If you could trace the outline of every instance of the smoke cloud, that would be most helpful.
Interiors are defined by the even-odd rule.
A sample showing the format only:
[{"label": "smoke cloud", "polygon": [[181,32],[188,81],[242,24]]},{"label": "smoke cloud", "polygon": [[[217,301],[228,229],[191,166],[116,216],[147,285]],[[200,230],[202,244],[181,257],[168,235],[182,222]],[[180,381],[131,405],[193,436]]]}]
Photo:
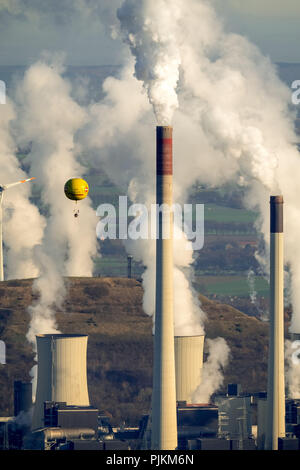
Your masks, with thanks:
[{"label": "smoke cloud", "polygon": [[[182,20],[177,22],[163,14],[164,21],[169,21],[171,36],[175,30],[180,78],[176,91],[179,106],[174,115],[175,180],[175,198],[183,197],[196,180],[211,186],[218,186],[231,181],[237,182],[246,188],[245,207],[260,211],[259,228],[264,236],[267,254],[269,245],[269,195],[283,193],[285,202],[286,260],[290,266],[291,280],[291,295],[294,312],[290,331],[297,332],[300,328],[300,300],[298,286],[300,279],[300,263],[296,262],[300,255],[298,243],[293,234],[300,232],[297,196],[297,178],[293,177],[300,171],[300,161],[296,144],[299,140],[295,133],[294,124],[295,113],[289,107],[290,91],[278,78],[275,67],[248,40],[238,35],[225,32],[212,7],[206,2],[191,1],[185,2],[178,0],[175,4],[176,13]],[[148,91],[153,80],[149,71],[153,71],[153,58],[148,49],[156,17],[151,15],[151,9],[147,7],[147,2],[139,3],[125,1],[118,14],[123,32],[127,30],[127,40],[135,57],[135,75],[141,79]],[[168,51],[168,46],[157,33],[157,48]],[[133,17],[137,26],[137,32],[131,24]],[[143,74],[137,73],[142,62]],[[172,8],[166,0],[163,6]],[[202,27],[198,27],[200,19]],[[141,53],[144,46],[145,54]]]},{"label": "smoke cloud", "polygon": [[[173,117],[174,133],[175,200],[182,200],[186,196],[192,184],[197,180],[212,187],[233,181],[246,188],[245,207],[261,213],[256,225],[264,236],[266,248],[261,267],[268,269],[267,255],[269,248],[269,195],[274,194],[283,194],[285,199],[286,261],[290,264],[291,282],[291,295],[294,309],[291,331],[300,331],[300,302],[298,286],[300,280],[299,245],[293,234],[300,232],[296,174],[300,171],[298,151],[296,145],[298,141],[294,128],[295,115],[289,107],[290,91],[278,78],[276,69],[260,51],[246,39],[239,35],[226,33],[212,6],[204,1],[162,1],[156,11],[147,1],[137,2],[126,0],[118,11],[122,39],[128,44],[135,60],[134,69],[135,77],[143,83],[159,124],[170,124]],[[148,262],[144,280],[145,292],[147,281],[153,287],[154,268]],[[154,195],[142,172],[140,187],[144,195]],[[140,113],[141,120],[135,130],[146,126],[149,121],[149,113]],[[147,139],[142,152],[144,160],[153,158],[153,145],[146,151]],[[169,108],[159,99],[168,96]],[[140,148],[136,138],[137,149],[132,149],[132,155],[136,155]],[[164,68],[166,58],[171,69]],[[151,294],[145,294],[145,299],[151,299]],[[165,30],[169,32],[167,38],[164,34]],[[162,14],[158,20],[157,11]],[[153,304],[148,310],[153,312]],[[166,75],[159,73],[168,70]],[[131,98],[130,105],[136,101]],[[177,304],[175,299],[175,318]],[[174,39],[170,45],[169,38]],[[147,255],[139,257],[148,259]]]},{"label": "smoke cloud", "polygon": [[[78,161],[75,152],[75,136],[78,129],[85,124],[86,113],[71,97],[71,85],[62,77],[63,69],[58,60],[51,63],[41,61],[31,66],[26,72],[24,78],[18,85],[16,92],[16,104],[18,111],[18,116],[15,122],[15,138],[22,146],[31,142],[31,150],[26,162],[34,170],[41,189],[41,203],[47,213],[46,224],[41,242],[34,248],[33,259],[39,270],[39,275],[34,281],[32,290],[38,294],[38,300],[29,307],[31,318],[27,339],[35,346],[35,336],[39,334],[59,332],[56,325],[55,312],[56,307],[62,309],[66,293],[64,276],[91,276],[93,271],[93,258],[97,253],[97,243],[95,229],[97,220],[89,198],[79,202],[75,209],[80,208],[80,216],[75,219],[72,213],[76,203],[67,199],[64,193],[64,183],[72,177],[81,177],[85,170]],[[31,372],[36,380],[35,369]]]},{"label": "smoke cloud", "polygon": [[[38,267],[33,258],[33,251],[35,246],[41,242],[45,222],[38,210],[29,200],[33,182],[23,184],[10,188],[4,192],[3,201],[3,238],[5,245],[5,267],[4,271],[5,279],[18,278],[26,278],[34,276],[38,274]],[[6,106],[2,106],[0,117],[0,147],[1,157],[0,162],[1,184],[13,183],[28,177],[20,167],[20,163],[16,156],[16,150],[12,134],[11,124],[17,115],[11,101],[7,100]]]},{"label": "smoke cloud", "polygon": [[[300,230],[298,196],[299,153],[296,145],[299,141],[294,129],[294,114],[289,107],[290,91],[278,78],[276,68],[246,38],[225,32],[221,21],[210,4],[203,0],[162,0],[158,2],[125,0],[111,4],[120,22],[119,29],[115,26],[114,34],[129,45],[132,56],[117,78],[109,77],[102,86],[106,97],[99,103],[93,104],[84,111],[71,98],[69,84],[59,76],[63,72],[40,63],[29,69],[18,96],[22,122],[20,134],[24,141],[34,141],[30,161],[43,187],[43,203],[49,205],[50,212],[41,249],[35,251],[34,263],[53,280],[52,269],[59,273],[60,278],[75,271],[84,257],[74,237],[74,220],[68,219],[69,204],[54,188],[62,186],[71,173],[81,174],[81,168],[74,157],[74,135],[78,134],[81,146],[90,148],[93,161],[103,165],[109,176],[114,182],[128,188],[135,200],[148,206],[155,201],[154,182],[148,175],[155,174],[154,161],[155,123],[152,108],[159,124],[174,124],[174,202],[181,202],[187,198],[190,188],[196,181],[214,187],[233,181],[246,188],[245,207],[261,213],[257,224],[264,237],[266,252],[261,264],[268,270],[267,256],[269,244],[269,195],[283,194],[285,202],[285,258],[289,266],[291,282],[290,290],[293,307],[291,331],[300,333],[300,248],[296,235]],[[191,290],[193,257],[177,246],[175,252],[175,323],[187,331],[196,326],[203,330],[203,313]],[[133,245],[128,241],[127,250],[148,267],[143,278],[145,311],[153,315],[155,263],[153,243],[140,240]],[[56,289],[54,280],[53,298],[62,299],[64,294]],[[87,259],[91,260],[93,248],[87,240]],[[225,344],[216,340],[216,350],[226,349]],[[85,201],[85,213],[89,214],[89,202]],[[83,270],[91,273],[91,261]],[[87,238],[91,224],[86,222]],[[49,300],[45,297],[44,307],[49,307]],[[69,246],[73,246],[73,253],[70,257]],[[56,256],[50,260],[53,248]]]},{"label": "smoke cloud", "polygon": [[73,203],[65,197],[63,189],[65,183],[69,178],[82,175],[84,170],[74,155],[74,137],[77,130],[85,123],[85,113],[71,98],[70,84],[61,77],[62,70],[57,63],[50,64],[39,62],[29,68],[17,90],[17,102],[19,106],[19,114],[17,123],[18,137],[21,143],[32,142],[32,147],[28,160],[30,167],[34,168],[41,188],[42,203],[47,206],[49,213],[41,246],[36,248],[35,257],[41,272],[33,287],[41,294],[38,304],[31,308],[32,320],[28,337],[32,342],[36,333],[52,333],[54,322],[51,308],[52,302],[61,307],[65,292],[63,276],[91,276],[93,268],[93,257],[96,253],[96,236],[95,232],[96,216],[88,199],[80,202],[80,217],[73,219]]},{"label": "smoke cloud", "polygon": [[135,59],[135,75],[138,80],[142,80],[147,91],[150,102],[153,106],[157,121],[159,125],[171,125],[174,111],[178,106],[178,100],[176,89],[179,78],[179,68],[181,60],[177,43],[176,24],[182,19],[180,5],[176,1],[172,3],[172,8],[163,0],[159,0],[154,3],[149,0],[143,0],[138,2],[134,0],[126,0],[118,10],[117,15],[119,19],[124,40],[128,44]]},{"label": "smoke cloud", "polygon": [[226,341],[222,338],[217,338],[213,340],[209,339],[206,340],[209,351],[209,356],[203,365],[201,383],[194,393],[192,399],[193,403],[209,403],[212,394],[220,388],[223,383],[223,372],[228,363],[230,351]]},{"label": "smoke cloud", "polygon": [[249,288],[249,292],[251,303],[257,306],[257,293],[255,289],[255,274],[253,270],[251,269],[248,271],[247,278]]},{"label": "smoke cloud", "polygon": [[287,340],[285,342],[285,376],[287,392],[287,397],[293,399],[300,399],[300,340],[293,341]]}]

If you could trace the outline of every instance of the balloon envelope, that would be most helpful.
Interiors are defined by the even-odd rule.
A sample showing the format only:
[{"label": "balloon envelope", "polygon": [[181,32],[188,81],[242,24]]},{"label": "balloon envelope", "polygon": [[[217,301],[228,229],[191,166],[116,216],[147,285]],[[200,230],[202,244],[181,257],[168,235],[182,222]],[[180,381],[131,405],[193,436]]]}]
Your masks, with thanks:
[{"label": "balloon envelope", "polygon": [[89,190],[89,188],[88,183],[84,180],[80,178],[72,178],[65,183],[64,190],[66,197],[70,199],[75,201],[84,199],[88,194]]}]

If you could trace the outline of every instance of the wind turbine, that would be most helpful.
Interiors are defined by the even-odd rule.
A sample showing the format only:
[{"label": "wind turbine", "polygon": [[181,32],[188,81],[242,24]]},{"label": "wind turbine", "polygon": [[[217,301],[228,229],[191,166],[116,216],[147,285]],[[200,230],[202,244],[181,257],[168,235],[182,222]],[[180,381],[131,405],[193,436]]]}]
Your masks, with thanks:
[{"label": "wind turbine", "polygon": [[2,231],[2,205],[3,201],[4,191],[10,188],[19,184],[27,182],[32,180],[36,178],[34,177],[31,178],[23,180],[17,182],[4,185],[5,184],[0,184],[0,281],[4,281],[3,257],[3,250]]}]

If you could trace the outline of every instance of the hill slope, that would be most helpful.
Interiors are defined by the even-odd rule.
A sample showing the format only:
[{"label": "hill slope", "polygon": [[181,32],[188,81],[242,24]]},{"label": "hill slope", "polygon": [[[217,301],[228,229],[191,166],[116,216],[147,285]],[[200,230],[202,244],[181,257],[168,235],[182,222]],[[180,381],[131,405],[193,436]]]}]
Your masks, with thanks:
[{"label": "hill slope", "polygon": [[[139,416],[149,409],[152,385],[152,320],[143,312],[142,305],[143,290],[141,284],[134,279],[118,278],[66,278],[68,295],[62,310],[56,312],[57,326],[62,333],[80,333],[88,334],[88,383],[91,404],[109,412],[116,423],[123,419],[132,423],[137,423]],[[252,391],[266,389],[267,356],[268,352],[268,325],[229,306],[220,304],[200,296],[203,310],[207,313],[206,336],[210,338],[221,336],[225,338],[231,348],[231,360],[225,371],[224,384],[235,382],[242,383],[243,390]],[[30,380],[29,372],[34,363],[34,355],[26,337],[30,318],[26,308],[37,299],[32,293],[32,280],[15,280],[2,282],[0,290],[0,338],[6,342],[7,352],[7,364],[0,366],[0,412],[2,416],[13,415],[13,380]]]}]

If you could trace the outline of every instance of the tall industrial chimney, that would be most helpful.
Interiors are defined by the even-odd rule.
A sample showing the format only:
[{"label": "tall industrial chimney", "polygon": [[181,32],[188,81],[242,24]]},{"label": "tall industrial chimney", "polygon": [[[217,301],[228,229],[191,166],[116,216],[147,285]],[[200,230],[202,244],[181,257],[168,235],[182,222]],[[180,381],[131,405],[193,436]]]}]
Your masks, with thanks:
[{"label": "tall industrial chimney", "polygon": [[132,261],[133,257],[132,255],[128,255],[127,257],[128,265],[127,264],[128,270],[128,276],[127,276],[130,280],[132,276]]},{"label": "tall industrial chimney", "polygon": [[174,345],[174,323],[173,300],[173,216],[172,209],[173,199],[172,176],[173,172],[172,139],[172,126],[157,126],[156,131],[156,149],[157,169],[156,176],[156,204],[163,209],[159,213],[156,246],[156,301],[154,347],[154,361],[153,382],[151,448],[155,450],[173,450],[177,448],[177,420]]},{"label": "tall industrial chimney", "polygon": [[269,349],[268,377],[267,406],[267,429],[265,445],[265,449],[270,450],[278,450],[278,437],[285,437],[285,393],[284,370],[284,302],[283,298],[284,278],[283,245],[283,196],[271,196],[270,201],[270,307],[270,326]]},{"label": "tall industrial chimney", "polygon": [[176,381],[176,397],[177,401],[185,401],[188,403],[192,403],[193,394],[201,383],[201,379],[203,363],[204,335],[198,335],[194,336],[175,336],[175,359]]},{"label": "tall industrial chimney", "polygon": [[64,402],[68,405],[83,406],[90,406],[87,383],[87,369],[86,365],[87,347],[87,341],[88,337],[86,335],[54,334],[37,335],[38,373],[36,396],[32,425],[32,429],[43,427],[44,402],[47,401]]}]

